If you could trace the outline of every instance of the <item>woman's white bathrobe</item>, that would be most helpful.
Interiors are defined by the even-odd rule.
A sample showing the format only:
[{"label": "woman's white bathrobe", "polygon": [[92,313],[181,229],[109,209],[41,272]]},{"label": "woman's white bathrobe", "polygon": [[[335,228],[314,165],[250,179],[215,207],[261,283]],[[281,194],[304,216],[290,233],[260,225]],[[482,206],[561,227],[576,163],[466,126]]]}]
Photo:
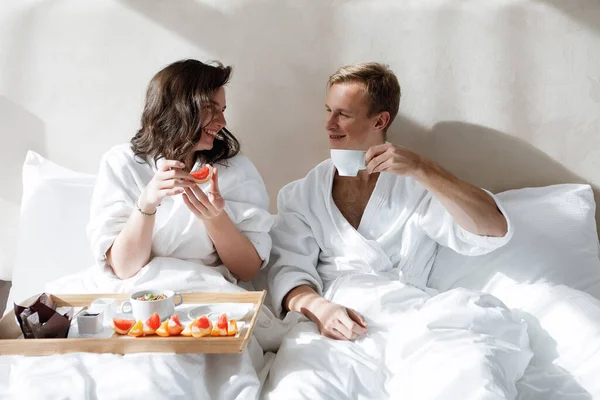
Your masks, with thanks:
[{"label": "woman's white bathrobe", "polygon": [[[412,399],[453,398],[443,396],[447,374],[442,370],[435,372],[438,363],[445,363],[444,352],[437,349],[419,362],[410,359],[411,368],[402,369],[400,353],[408,357],[409,351],[427,349],[430,342],[437,340],[439,332],[457,331],[454,344],[448,336],[448,349],[456,349],[460,339],[476,343],[464,351],[490,355],[491,365],[470,362],[475,367],[463,374],[465,382],[473,381],[473,393],[485,386],[483,380],[495,381],[497,391],[507,397],[515,396],[514,381],[520,377],[531,356],[528,350],[526,328],[496,299],[486,295],[461,290],[432,297],[437,292],[425,286],[439,244],[447,246],[462,254],[477,255],[492,251],[508,242],[513,234],[513,227],[508,217],[508,233],[502,238],[484,237],[470,233],[459,226],[436,198],[414,179],[381,172],[357,230],[348,223],[332,200],[332,188],[335,168],[331,160],[326,160],[309,172],[307,176],[284,187],[278,196],[278,215],[271,231],[273,247],[268,273],[268,282],[273,308],[281,316],[283,299],[290,290],[299,285],[309,285],[329,300],[355,309],[365,316],[370,325],[368,339],[342,343],[320,337],[311,321],[303,323],[284,340],[271,371],[271,399],[290,390],[302,393],[308,398],[316,398],[326,393],[339,393],[330,398],[361,398],[381,398],[399,396]],[[438,379],[439,385],[423,387],[416,382]],[[506,357],[494,357],[508,347],[513,348]],[[353,380],[338,375],[348,372],[353,369]],[[506,212],[496,198],[492,196],[505,216]],[[407,335],[402,345],[399,331]],[[502,374],[494,373],[500,367]]]},{"label": "woman's white bathrobe", "polygon": [[[135,211],[137,200],[158,169],[152,160],[142,163],[136,159],[128,144],[113,147],[102,159],[92,200],[90,220],[88,227],[88,234],[92,250],[100,265],[107,268],[105,254],[127,222],[131,213]],[[226,202],[225,210],[234,223],[253,244],[262,260],[268,261],[271,248],[271,240],[268,233],[274,218],[268,211],[269,200],[263,180],[254,166],[246,156],[238,155],[224,162],[227,166],[215,165],[219,171],[219,186],[222,196]],[[195,216],[186,206],[181,195],[165,197],[158,208],[152,238],[152,256],[184,260],[215,268],[232,282],[236,281],[228,269],[221,265],[218,255],[202,221]],[[210,182],[199,186],[205,191]]]}]

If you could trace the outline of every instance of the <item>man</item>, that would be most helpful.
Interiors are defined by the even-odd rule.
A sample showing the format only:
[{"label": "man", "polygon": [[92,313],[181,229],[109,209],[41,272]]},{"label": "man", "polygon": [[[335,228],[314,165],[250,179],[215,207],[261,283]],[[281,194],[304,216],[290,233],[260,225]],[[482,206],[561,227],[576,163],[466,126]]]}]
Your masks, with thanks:
[{"label": "man", "polygon": [[[515,397],[514,381],[520,377],[531,356],[523,327],[496,298],[463,290],[431,297],[436,292],[425,286],[439,243],[467,256],[485,254],[506,244],[512,235],[512,228],[501,205],[493,195],[456,178],[438,165],[403,147],[386,142],[386,133],[399,110],[400,88],[396,76],[385,66],[374,62],[342,67],[329,78],[326,105],[326,129],[331,149],[365,150],[366,168],[353,177],[341,176],[330,159],[319,164],[302,179],[288,184],[279,192],[277,220],[271,232],[273,248],[268,277],[271,300],[277,314],[293,311],[306,315],[324,337],[342,340],[357,340],[349,347],[334,347],[354,350],[368,338],[377,338],[374,359],[359,362],[356,368],[371,362],[379,363],[386,373],[370,377],[378,382],[364,396],[379,398],[374,392],[403,394],[412,398],[435,398],[436,389],[418,387],[417,383],[449,352],[465,339],[477,343],[464,351],[499,356],[490,366],[480,357],[461,373],[467,381],[482,380],[475,390],[487,390],[490,379],[496,383],[490,393],[502,393],[502,398]],[[303,362],[308,370],[316,368],[309,349],[319,348],[319,355],[327,352],[334,365],[347,364],[349,358],[333,350],[332,343],[310,336],[315,327],[308,322],[289,334],[278,354],[270,379],[273,387],[295,386],[293,376],[301,373]],[[410,342],[425,334],[422,344],[437,342],[440,334],[454,331],[457,342],[436,351],[441,359],[411,360],[411,370],[386,359],[392,352],[402,359],[409,350],[397,341],[399,332]],[[328,385],[336,385],[335,368],[325,367]],[[495,330],[474,321],[493,319],[503,328]],[[301,352],[295,351],[308,334],[313,346]],[[435,379],[443,383],[448,377],[441,371]],[[320,393],[310,392],[306,396],[320,397]],[[513,346],[511,351],[504,351],[507,343]],[[350,389],[342,383],[339,391]],[[436,305],[443,304],[443,314]],[[449,316],[457,318],[449,324]],[[468,398],[448,396],[441,398]]]}]

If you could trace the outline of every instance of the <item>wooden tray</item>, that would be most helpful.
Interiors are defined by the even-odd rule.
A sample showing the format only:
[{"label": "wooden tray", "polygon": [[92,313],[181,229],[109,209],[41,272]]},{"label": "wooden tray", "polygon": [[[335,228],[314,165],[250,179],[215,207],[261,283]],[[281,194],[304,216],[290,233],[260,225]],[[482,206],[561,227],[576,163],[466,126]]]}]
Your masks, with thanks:
[{"label": "wooden tray", "polygon": [[[0,320],[0,354],[39,355],[46,355],[76,352],[109,353],[122,354],[148,352],[175,353],[240,353],[244,351],[251,337],[259,312],[264,300],[266,291],[259,292],[205,293],[181,293],[183,297],[183,304],[234,303],[251,303],[255,305],[250,317],[243,318],[244,324],[239,328],[239,332],[236,336],[228,337],[207,337],[199,338],[179,336],[167,337],[162,337],[154,335],[137,338],[115,334],[108,338],[75,338],[53,339],[23,339],[21,330],[16,321],[13,309]],[[130,294],[83,294],[79,295],[69,295],[51,296],[57,307],[65,306],[82,307],[89,306],[91,302],[98,298],[108,297],[116,299],[119,303],[129,299]]]}]

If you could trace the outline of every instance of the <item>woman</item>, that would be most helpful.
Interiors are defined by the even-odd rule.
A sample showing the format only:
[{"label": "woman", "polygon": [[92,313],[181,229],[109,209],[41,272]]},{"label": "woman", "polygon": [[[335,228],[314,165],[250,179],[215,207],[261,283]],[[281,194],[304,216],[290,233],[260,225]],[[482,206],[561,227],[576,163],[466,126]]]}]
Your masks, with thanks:
[{"label": "woman", "polygon": [[[183,260],[216,269],[232,283],[251,280],[268,259],[271,243],[268,233],[273,221],[268,211],[268,197],[263,181],[253,164],[239,153],[239,141],[227,130],[224,114],[226,108],[225,87],[231,75],[231,68],[218,63],[210,65],[194,60],[185,60],[171,64],[156,74],[149,83],[140,129],[128,145],[118,145],[103,156],[93,197],[88,232],[94,254],[107,271],[122,279],[132,278],[150,264],[172,265],[174,259]],[[197,185],[190,173],[191,169],[206,164],[212,164],[214,173],[209,183]]]},{"label": "woman", "polygon": [[[218,63],[209,66],[193,59],[172,63],[155,75],[149,84],[140,128],[129,143],[113,147],[102,158],[93,195],[88,233],[96,263],[90,270],[59,280],[51,287],[53,293],[130,293],[140,290],[170,289],[183,292],[212,291],[243,291],[236,282],[251,279],[267,260],[271,247],[269,232],[274,217],[267,211],[268,199],[264,183],[253,164],[239,153],[239,143],[226,128],[224,87],[230,78],[231,69]],[[136,399],[184,397],[188,398],[249,399],[258,398],[262,380],[270,364],[262,351],[269,338],[261,340],[261,331],[272,334],[271,315],[260,312],[254,332],[244,352],[235,355],[151,353],[117,355],[105,354],[61,355],[37,364],[25,363],[14,375],[19,383],[31,374],[59,382],[67,382],[73,398],[86,398],[91,393],[109,393],[126,388],[121,397]],[[189,172],[204,164],[210,164],[216,168],[211,181],[197,186]],[[194,320],[194,308],[177,307],[177,313],[185,325]],[[48,376],[48,365],[61,365],[54,375]],[[60,398],[54,391],[55,396],[35,393],[34,398]]]}]

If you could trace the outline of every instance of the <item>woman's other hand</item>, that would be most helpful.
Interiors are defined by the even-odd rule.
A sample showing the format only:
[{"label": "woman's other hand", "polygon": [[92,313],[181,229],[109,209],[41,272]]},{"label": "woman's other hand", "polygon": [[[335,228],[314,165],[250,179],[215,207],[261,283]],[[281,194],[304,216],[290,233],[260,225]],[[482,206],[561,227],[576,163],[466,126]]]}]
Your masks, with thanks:
[{"label": "woman's other hand", "polygon": [[185,164],[181,162],[173,160],[165,160],[157,171],[152,179],[142,192],[138,200],[138,206],[142,212],[153,214],[164,198],[168,196],[173,196],[184,193],[184,189],[189,187],[196,186],[194,181],[190,174],[184,171]]},{"label": "woman's other hand", "polygon": [[214,167],[211,182],[210,191],[206,194],[196,185],[184,188],[183,200],[189,209],[199,218],[203,220],[210,220],[220,215],[225,207],[225,201],[221,195],[218,184],[218,169]]}]

